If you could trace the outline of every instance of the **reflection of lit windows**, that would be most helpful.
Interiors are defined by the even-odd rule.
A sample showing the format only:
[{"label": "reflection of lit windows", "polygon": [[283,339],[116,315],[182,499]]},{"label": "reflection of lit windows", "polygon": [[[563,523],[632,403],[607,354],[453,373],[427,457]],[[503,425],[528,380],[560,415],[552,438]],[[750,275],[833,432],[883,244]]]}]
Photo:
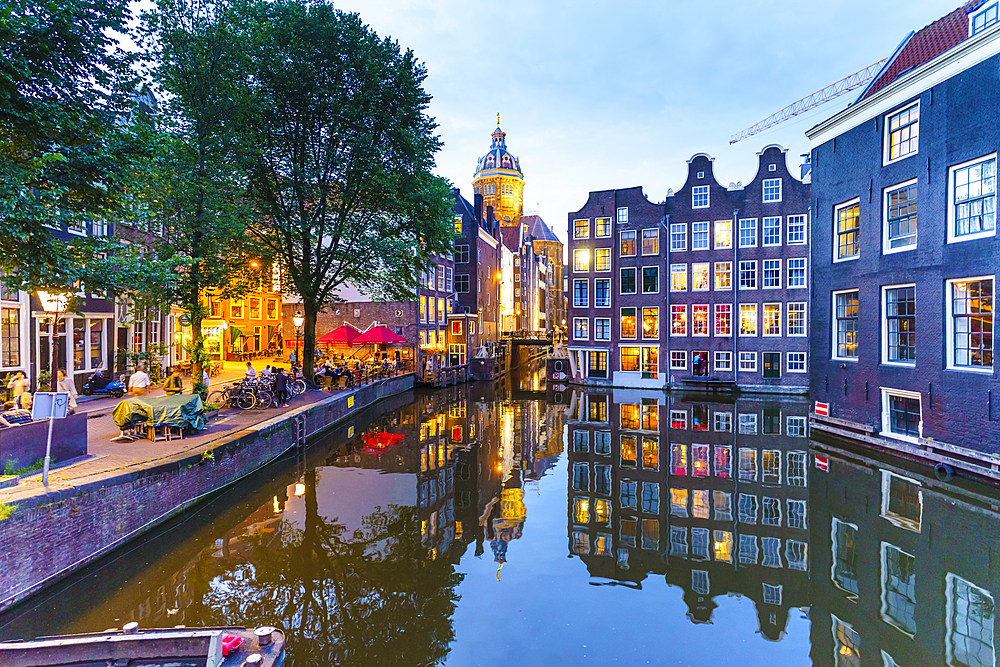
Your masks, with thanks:
[{"label": "reflection of lit windows", "polygon": [[781,452],[778,450],[763,450],[761,456],[761,469],[762,475],[761,480],[763,484],[781,485]]},{"label": "reflection of lit windows", "polygon": [[589,499],[585,498],[574,498],[574,521],[578,524],[584,525],[589,523],[590,509]]},{"label": "reflection of lit windows", "polygon": [[659,549],[659,521],[655,519],[642,519],[642,549],[653,550],[655,551]]},{"label": "reflection of lit windows", "polygon": [[732,465],[731,454],[731,448],[728,446],[720,446],[715,447],[715,475],[718,477],[727,478],[731,477],[731,469]]},{"label": "reflection of lit windows", "polygon": [[782,603],[782,586],[763,583],[763,601],[765,604],[776,605],[780,606]]},{"label": "reflection of lit windows", "polygon": [[635,404],[621,404],[621,429],[640,429],[640,416],[639,405]]},{"label": "reflection of lit windows", "polygon": [[709,413],[708,406],[704,404],[695,404],[692,408],[692,429],[698,431],[708,431],[708,415]]},{"label": "reflection of lit windows", "polygon": [[642,441],[643,453],[643,467],[652,470],[658,470],[659,440],[656,438],[643,437]]},{"label": "reflection of lit windows", "polygon": [[757,496],[740,493],[738,501],[738,514],[739,522],[749,524],[757,524],[758,503]]},{"label": "reflection of lit windows", "polygon": [[589,542],[589,536],[587,533],[580,531],[573,531],[573,550],[576,555],[587,555],[590,553]]},{"label": "reflection of lit windows", "polygon": [[654,514],[659,514],[659,484],[654,482],[643,482],[641,502],[641,511],[645,513]]},{"label": "reflection of lit windows", "polygon": [[584,492],[589,491],[589,467],[587,463],[575,463],[573,466],[573,475],[572,488],[576,491],[580,491]]},{"label": "reflection of lit windows", "polygon": [[728,563],[732,562],[732,558],[733,536],[731,532],[719,530],[715,530],[713,534],[714,550],[715,560]]},{"label": "reflection of lit windows", "polygon": [[791,486],[796,487],[805,487],[807,483],[807,453],[800,451],[787,452],[787,461],[788,465],[786,479],[787,483]]},{"label": "reflection of lit windows", "polygon": [[670,530],[670,555],[683,556],[687,556],[688,551],[687,536],[687,532],[686,528],[673,526]]},{"label": "reflection of lit windows", "polygon": [[687,411],[670,410],[671,428],[680,429],[687,429]]},{"label": "reflection of lit windows", "polygon": [[714,430],[718,432],[732,432],[732,412],[726,412],[716,411],[714,414]]},{"label": "reflection of lit windows", "polygon": [[594,541],[594,555],[601,556],[610,556],[612,545],[612,536],[607,533],[598,533]]},{"label": "reflection of lit windows", "polygon": [[922,505],[922,492],[918,482],[892,473],[888,471],[882,471],[882,494],[881,515],[895,525],[919,533],[921,529]]},{"label": "reflection of lit windows", "polygon": [[611,505],[609,500],[603,499],[597,499],[593,501],[594,515],[594,521],[598,524],[609,524],[611,517]]},{"label": "reflection of lit windows", "polygon": [[881,581],[881,615],[884,620],[912,637],[916,631],[915,610],[916,606],[915,591],[915,560],[913,556],[883,541],[881,547],[882,564]]},{"label": "reflection of lit windows", "polygon": [[848,598],[856,601],[858,593],[858,553],[856,541],[857,526],[841,521],[834,517],[832,521],[832,537],[833,563],[831,573],[831,579],[837,586],[848,593]]},{"label": "reflection of lit windows", "polygon": [[850,624],[845,623],[835,616],[832,616],[833,624],[832,630],[834,639],[834,667],[861,667],[860,650],[860,637]]},{"label": "reflection of lit windows", "polygon": [[645,430],[659,431],[658,420],[658,407],[655,399],[642,399],[641,410],[641,428]]},{"label": "reflection of lit windows", "polygon": [[757,564],[759,553],[756,536],[747,534],[739,534],[739,544],[738,559],[740,563],[746,565]]},{"label": "reflection of lit windows", "polygon": [[761,537],[761,543],[762,559],[761,564],[766,567],[782,568],[782,564],[780,552],[781,540],[777,538],[769,537]]},{"label": "reflection of lit windows", "polygon": [[636,463],[637,440],[636,436],[626,435],[622,435],[620,439],[621,462],[623,466],[635,467]]},{"label": "reflection of lit windows", "polygon": [[782,517],[780,500],[776,498],[764,497],[762,501],[761,525],[780,526]]},{"label": "reflection of lit windows", "polygon": [[756,481],[757,477],[757,450],[749,448],[739,448],[739,479],[745,481]]},{"label": "reflection of lit windows", "polygon": [[715,490],[717,491],[713,491],[714,513],[714,520],[719,521],[732,521],[732,517],[731,494],[726,492]]},{"label": "reflection of lit windows", "polygon": [[709,595],[710,589],[709,572],[702,570],[692,570],[692,591],[700,595]]},{"label": "reflection of lit windows", "polygon": [[691,512],[693,518],[706,519],[710,518],[709,494],[708,490],[696,489],[691,491],[692,503]]},{"label": "reflection of lit windows", "polygon": [[671,445],[671,474],[676,475],[687,475],[687,454],[686,445],[675,443]]},{"label": "reflection of lit windows", "polygon": [[793,540],[787,540],[786,543],[785,557],[789,568],[801,571],[807,571],[808,545],[804,542]]},{"label": "reflection of lit windows", "polygon": [[709,476],[709,446],[696,444],[692,446],[692,475],[697,476]]},{"label": "reflection of lit windows", "polygon": [[589,445],[588,441],[589,435],[588,431],[578,429],[573,431],[573,453],[585,453],[589,452]]},{"label": "reflection of lit windows", "polygon": [[670,490],[671,502],[671,514],[680,517],[688,517],[688,511],[687,507],[688,493],[687,489],[679,489],[675,488]]},{"label": "reflection of lit windows", "polygon": [[946,656],[948,666],[983,666],[995,664],[994,634],[994,599],[990,592],[975,585],[949,572],[946,577]]},{"label": "reflection of lit windows", "polygon": [[595,464],[594,469],[595,492],[601,495],[609,496],[611,492],[611,466],[606,464]]},{"label": "reflection of lit windows", "polygon": [[807,529],[807,518],[806,514],[807,504],[805,500],[799,500],[787,499],[788,521],[788,526],[792,528]]},{"label": "reflection of lit windows", "polygon": [[636,508],[637,506],[636,481],[622,480],[620,487],[620,503],[623,508]]},{"label": "reflection of lit windows", "polygon": [[636,544],[637,529],[638,523],[636,519],[623,519],[620,520],[620,539],[622,543],[628,546],[635,547],[637,543]]},{"label": "reflection of lit windows", "polygon": [[608,456],[611,454],[611,436],[610,432],[604,431],[599,431],[594,433],[594,452],[599,455]]},{"label": "reflection of lit windows", "polygon": [[709,550],[710,536],[710,531],[705,528],[691,528],[691,548],[692,556],[707,560],[710,556]]}]

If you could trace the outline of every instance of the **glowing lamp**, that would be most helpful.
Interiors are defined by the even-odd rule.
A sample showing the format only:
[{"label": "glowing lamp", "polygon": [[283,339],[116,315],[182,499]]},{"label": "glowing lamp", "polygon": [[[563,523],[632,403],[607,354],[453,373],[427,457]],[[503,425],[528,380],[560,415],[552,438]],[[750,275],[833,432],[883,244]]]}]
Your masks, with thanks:
[{"label": "glowing lamp", "polygon": [[304,322],[304,318],[302,315],[301,311],[297,311],[295,315],[292,319],[295,327],[298,328],[302,327]]}]

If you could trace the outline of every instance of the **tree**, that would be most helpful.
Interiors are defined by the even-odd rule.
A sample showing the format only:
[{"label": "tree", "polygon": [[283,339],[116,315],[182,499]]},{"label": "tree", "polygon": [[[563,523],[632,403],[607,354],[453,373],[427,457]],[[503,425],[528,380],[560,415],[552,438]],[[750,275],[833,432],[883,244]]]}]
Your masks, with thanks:
[{"label": "tree", "polygon": [[192,331],[193,376],[196,391],[205,391],[201,386],[202,366],[207,359],[201,325],[208,313],[201,299],[208,291],[226,299],[241,296],[261,280],[261,272],[249,269],[249,258],[260,256],[246,241],[247,206],[243,196],[246,185],[239,172],[233,133],[240,105],[234,82],[244,69],[245,55],[232,29],[233,13],[228,3],[196,0],[162,0],[153,11],[144,13],[139,35],[147,49],[151,64],[150,74],[165,96],[159,117],[163,131],[161,148],[150,193],[150,206],[167,229],[159,250],[161,256],[180,255],[188,260],[168,297],[188,314]]},{"label": "tree", "polygon": [[[99,263],[88,261],[97,253],[113,251],[114,245],[101,240],[75,238],[68,242],[52,235],[50,227],[77,227],[93,220],[113,220],[128,215],[134,198],[136,175],[146,171],[151,158],[150,125],[135,109],[135,74],[130,68],[131,57],[120,48],[111,31],[122,31],[131,15],[127,3],[113,0],[70,0],[42,3],[25,0],[8,0],[0,11],[0,269],[8,286],[32,291],[42,288],[70,291],[82,286],[93,293],[113,293],[119,285],[119,277],[100,270]],[[124,263],[129,255],[123,252],[118,262]]]},{"label": "tree", "polygon": [[303,367],[308,380],[312,380],[316,316],[326,305],[338,300],[337,287],[349,282],[374,297],[387,300],[413,300],[419,272],[433,254],[451,252],[451,190],[446,180],[432,175],[433,156],[441,147],[434,120],[424,113],[431,99],[422,86],[427,72],[411,51],[402,52],[397,42],[380,38],[354,14],[344,13],[328,5],[297,0],[249,0],[237,7],[234,25],[239,26],[238,42],[250,56],[240,83],[243,88],[239,121],[234,127],[239,139],[239,153],[247,181],[247,194],[256,211],[249,224],[251,232],[282,266],[285,289],[300,296],[305,317]]}]

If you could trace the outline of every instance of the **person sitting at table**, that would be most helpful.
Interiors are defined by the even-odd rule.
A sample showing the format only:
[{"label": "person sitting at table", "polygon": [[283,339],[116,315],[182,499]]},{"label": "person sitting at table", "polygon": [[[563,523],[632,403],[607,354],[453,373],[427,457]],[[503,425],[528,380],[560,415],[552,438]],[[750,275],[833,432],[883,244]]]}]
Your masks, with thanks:
[{"label": "person sitting at table", "polygon": [[12,426],[16,426],[32,422],[31,414],[28,410],[18,408],[14,401],[9,401],[4,404],[4,412],[0,413],[0,425],[7,427]]},{"label": "person sitting at table", "polygon": [[180,376],[180,369],[176,366],[171,369],[171,373],[164,383],[164,390],[168,396],[173,396],[182,393],[183,387],[183,382]]}]

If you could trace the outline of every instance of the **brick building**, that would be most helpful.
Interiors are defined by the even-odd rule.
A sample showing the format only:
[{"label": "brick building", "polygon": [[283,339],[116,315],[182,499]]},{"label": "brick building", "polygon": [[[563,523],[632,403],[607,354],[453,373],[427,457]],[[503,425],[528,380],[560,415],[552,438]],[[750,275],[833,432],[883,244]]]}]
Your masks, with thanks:
[{"label": "brick building", "polygon": [[583,209],[569,215],[570,278],[569,345],[576,367],[575,381],[588,384],[661,388],[708,382],[759,392],[804,393],[808,386],[807,306],[809,185],[788,172],[785,149],[770,145],[758,154],[758,171],[751,183],[723,186],[714,178],[714,159],[701,153],[689,159],[687,182],[676,192],[668,191],[665,203],[652,205],[638,188],[592,192]]},{"label": "brick building", "polygon": [[564,287],[564,245],[547,223],[539,215],[527,215],[521,219],[529,228],[536,257],[545,257],[547,266],[546,273],[547,281],[546,285],[545,326],[539,328],[551,331],[564,328],[566,323],[566,297]]},{"label": "brick building", "polygon": [[812,396],[829,404],[829,416],[841,423],[816,423],[821,428],[850,427],[878,437],[881,444],[909,452],[932,451],[942,442],[995,455],[1000,453],[1000,423],[995,405],[1000,393],[994,362],[994,294],[1000,251],[996,234],[996,166],[1000,132],[995,121],[995,101],[1000,93],[1000,27],[995,4],[969,2],[907,38],[852,106],[811,129],[814,205],[812,287]]}]

